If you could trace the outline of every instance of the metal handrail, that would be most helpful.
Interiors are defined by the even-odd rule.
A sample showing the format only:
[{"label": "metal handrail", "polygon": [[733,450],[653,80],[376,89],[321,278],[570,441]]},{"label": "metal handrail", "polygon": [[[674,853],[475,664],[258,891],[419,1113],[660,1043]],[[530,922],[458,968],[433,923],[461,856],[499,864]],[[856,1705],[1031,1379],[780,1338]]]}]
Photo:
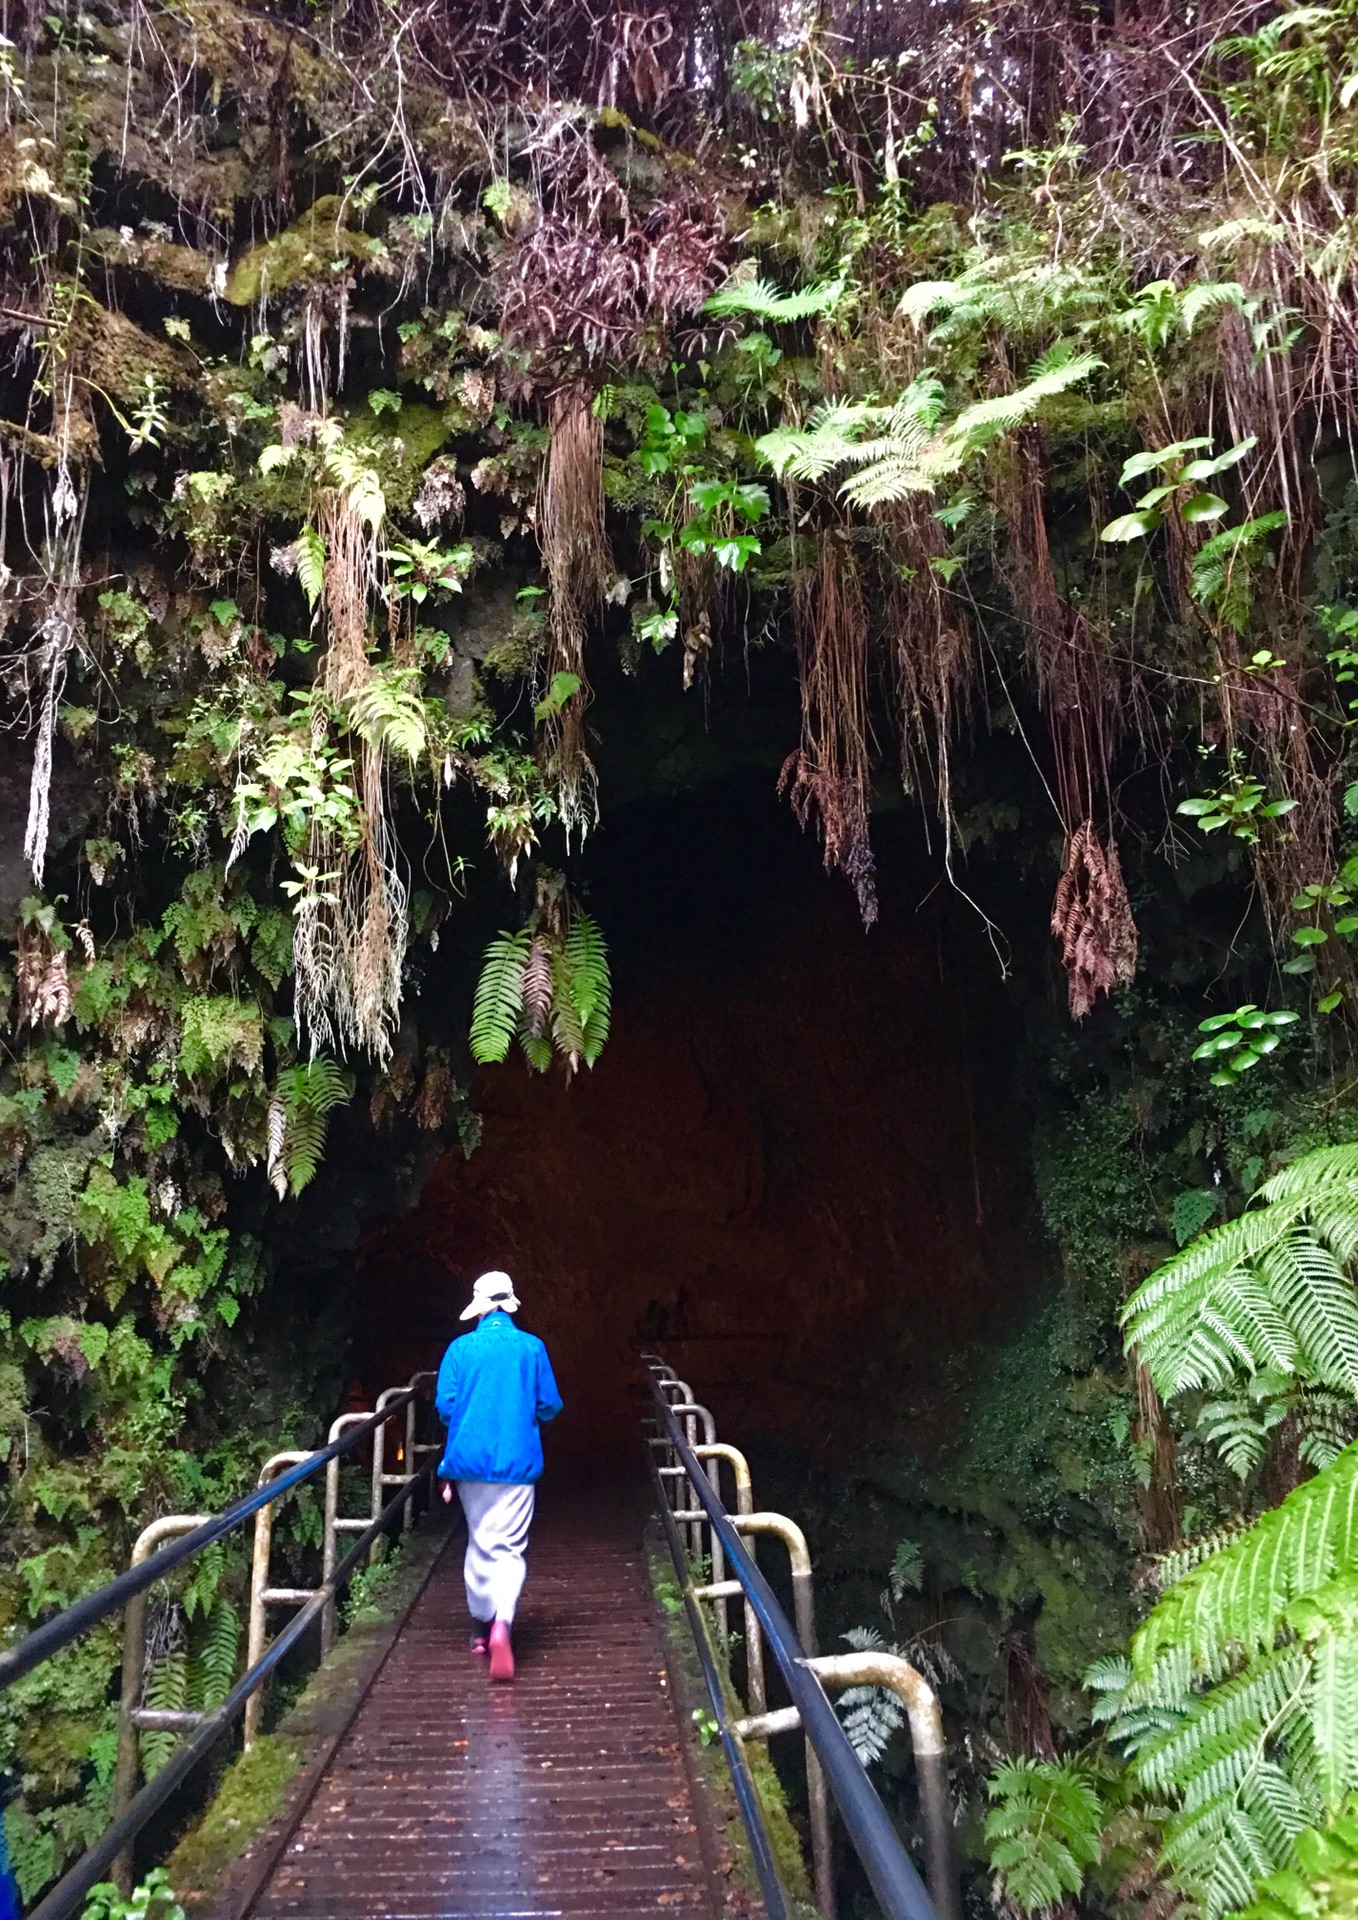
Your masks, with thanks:
[{"label": "metal handrail", "polygon": [[[714,1535],[721,1540],[728,1567],[741,1584],[781,1670],[809,1745],[817,1756],[853,1846],[887,1920],[938,1920],[938,1912],[908,1855],[780,1605],[749,1552],[683,1434],[662,1388],[675,1383],[652,1380],[652,1395],[661,1432],[685,1471]],[[945,1888],[939,1907],[957,1909]],[[668,1530],[676,1524],[661,1506]],[[724,1735],[726,1723],[723,1709],[717,1716]]]},{"label": "metal handrail", "polygon": [[[310,1452],[275,1455],[262,1470],[258,1487],[216,1516],[164,1515],[138,1536],[128,1570],[69,1607],[0,1656],[0,1690],[12,1684],[113,1613],[126,1608],[114,1821],[43,1899],[29,1920],[67,1920],[112,1865],[124,1879],[131,1868],[131,1846],[139,1833],[243,1710],[257,1709],[259,1688],[316,1620],[325,1617],[365,1551],[373,1547],[392,1519],[407,1514],[420,1487],[434,1472],[434,1461],[400,1478],[400,1490],[380,1508],[375,1477],[372,1519],[358,1522],[360,1537],[336,1566],[333,1549],[327,1554],[320,1587],[313,1590],[267,1590],[267,1554],[273,1503],[324,1468],[329,1480],[336,1479],[340,1458],[406,1408],[409,1435],[415,1407],[432,1375],[420,1374],[405,1388],[385,1391],[372,1415],[345,1416],[333,1426],[327,1444]],[[256,1519],[256,1562],[263,1542],[265,1600],[286,1597],[302,1604],[296,1616],[266,1649],[252,1643],[246,1672],[218,1708],[191,1713],[158,1713],[139,1707],[145,1660],[144,1629],[146,1594],[150,1587],[252,1517]],[[153,1726],[189,1735],[150,1782],[133,1796],[137,1767],[136,1732]],[[256,1577],[252,1582],[252,1629],[254,1621]],[[169,1534],[171,1543],[152,1551]],[[384,1475],[381,1486],[398,1477]]]},{"label": "metal handrail", "polygon": [[[359,1537],[330,1576],[271,1643],[258,1662],[241,1678],[222,1704],[206,1716],[194,1732],[136,1796],[129,1807],[81,1857],[29,1916],[29,1920],[66,1920],[79,1909],[88,1894],[241,1713],[252,1696],[321,1615],[326,1604],[345,1583],[375,1539],[400,1510],[409,1493],[405,1487],[393,1497]],[[434,1472],[431,1461],[416,1478],[425,1479]]]},{"label": "metal handrail", "polygon": [[768,1920],[789,1920],[789,1904],[779,1874],[745,1749],[728,1716],[721,1681],[715,1665],[692,1582],[687,1577],[686,1552],[651,1447],[645,1451],[655,1487],[658,1506],[676,1572],[680,1579],[686,1614],[745,1829]]},{"label": "metal handrail", "polygon": [[225,1537],[229,1532],[356,1444],[419,1393],[419,1388],[401,1389],[401,1398],[307,1457],[305,1461],[267,1483],[89,1595],[76,1602],[26,1636],[17,1646],[0,1654],[0,1692],[208,1546]]}]

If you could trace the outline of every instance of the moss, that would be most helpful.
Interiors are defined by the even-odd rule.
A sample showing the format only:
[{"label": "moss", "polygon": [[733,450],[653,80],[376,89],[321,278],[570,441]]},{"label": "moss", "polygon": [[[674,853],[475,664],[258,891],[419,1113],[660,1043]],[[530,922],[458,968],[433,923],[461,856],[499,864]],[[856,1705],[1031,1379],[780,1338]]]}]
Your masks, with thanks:
[{"label": "moss", "polygon": [[86,238],[86,244],[91,252],[111,267],[125,267],[150,277],[163,286],[177,291],[205,295],[212,290],[219,264],[212,256],[197,249],[150,236],[136,235],[128,237],[112,228],[93,229]]},{"label": "moss", "polygon": [[381,241],[343,223],[349,203],[339,195],[326,195],[317,200],[300,218],[271,239],[248,248],[228,274],[224,294],[230,305],[251,306],[266,292],[274,293],[308,280],[328,277],[337,263],[371,266],[385,261],[388,255]]},{"label": "moss", "polygon": [[103,307],[91,300],[82,305],[71,334],[79,371],[91,386],[129,406],[146,399],[148,379],[161,388],[191,389],[198,384],[198,371],[195,359],[167,341],[155,339],[125,315]]},{"label": "moss", "polygon": [[251,1749],[233,1762],[203,1820],[182,1840],[167,1863],[171,1883],[180,1891],[205,1887],[219,1876],[280,1810],[285,1790],[302,1765],[301,1747],[282,1733],[262,1735]]}]

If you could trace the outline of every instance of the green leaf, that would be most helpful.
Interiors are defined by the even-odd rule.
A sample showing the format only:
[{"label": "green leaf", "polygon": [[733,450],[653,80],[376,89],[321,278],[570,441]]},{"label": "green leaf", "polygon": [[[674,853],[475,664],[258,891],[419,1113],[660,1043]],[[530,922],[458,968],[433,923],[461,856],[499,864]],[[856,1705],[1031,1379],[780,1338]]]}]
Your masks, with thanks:
[{"label": "green leaf", "polygon": [[1190,523],[1210,522],[1218,519],[1228,511],[1228,503],[1218,495],[1203,491],[1192,494],[1180,507],[1181,518]]},{"label": "green leaf", "polygon": [[1132,512],[1116,518],[1105,525],[1100,531],[1099,540],[1110,543],[1126,543],[1147,537],[1160,525],[1162,516],[1157,510]]}]

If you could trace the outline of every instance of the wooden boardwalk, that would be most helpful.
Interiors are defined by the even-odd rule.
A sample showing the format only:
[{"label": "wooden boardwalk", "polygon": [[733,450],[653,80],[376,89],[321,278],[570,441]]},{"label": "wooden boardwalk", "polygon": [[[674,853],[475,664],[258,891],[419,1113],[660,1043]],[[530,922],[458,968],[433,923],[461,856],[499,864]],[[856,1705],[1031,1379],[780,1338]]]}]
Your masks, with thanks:
[{"label": "wooden boardwalk", "polygon": [[461,1534],[446,1549],[252,1911],[263,1920],[616,1920],[669,1913],[709,1920],[721,1912],[706,1867],[640,1543],[641,1508],[606,1484],[543,1500],[530,1545],[528,1582],[515,1634],[518,1677],[512,1686],[491,1686],[484,1661],[470,1655],[461,1574]]}]

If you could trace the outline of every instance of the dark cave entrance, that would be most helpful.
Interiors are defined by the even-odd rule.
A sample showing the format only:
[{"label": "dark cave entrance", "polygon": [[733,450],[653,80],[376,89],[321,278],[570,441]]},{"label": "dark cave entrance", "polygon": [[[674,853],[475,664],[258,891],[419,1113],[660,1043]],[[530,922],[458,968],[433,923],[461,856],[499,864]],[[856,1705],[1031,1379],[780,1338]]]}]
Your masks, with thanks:
[{"label": "dark cave entrance", "polygon": [[913,1396],[937,1400],[942,1362],[970,1342],[1001,1340],[1028,1317],[1045,1259],[1031,1199],[1029,1129],[1017,1082],[1017,1021],[978,919],[947,887],[913,810],[897,809],[874,822],[883,916],[865,935],[848,885],[822,872],[815,840],[799,831],[762,766],[683,792],[614,808],[573,869],[611,940],[615,994],[613,1035],[598,1066],[569,1084],[531,1074],[519,1060],[481,1073],[474,1089],[485,1139],[469,1160],[455,1147],[436,1161],[413,1211],[368,1235],[359,1250],[354,1370],[368,1393],[438,1360],[479,1270],[504,1266],[516,1277],[526,1325],[548,1341],[567,1406],[553,1439],[560,1451],[634,1448],[636,1345],[654,1340],[711,1406],[728,1438],[782,1435],[817,1454],[853,1432],[874,1395],[907,1414]]}]

